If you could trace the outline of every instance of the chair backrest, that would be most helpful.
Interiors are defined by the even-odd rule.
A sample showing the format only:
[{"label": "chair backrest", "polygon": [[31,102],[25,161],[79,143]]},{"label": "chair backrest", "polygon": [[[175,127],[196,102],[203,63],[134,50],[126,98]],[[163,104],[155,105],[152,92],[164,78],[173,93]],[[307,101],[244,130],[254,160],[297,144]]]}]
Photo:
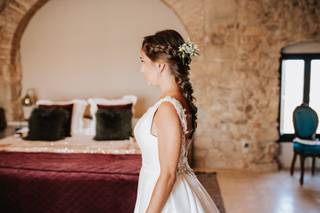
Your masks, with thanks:
[{"label": "chair backrest", "polygon": [[296,136],[303,139],[314,139],[313,137],[315,136],[318,125],[318,116],[317,114],[312,108],[305,104],[299,105],[301,106],[296,107],[293,113],[293,122]]}]

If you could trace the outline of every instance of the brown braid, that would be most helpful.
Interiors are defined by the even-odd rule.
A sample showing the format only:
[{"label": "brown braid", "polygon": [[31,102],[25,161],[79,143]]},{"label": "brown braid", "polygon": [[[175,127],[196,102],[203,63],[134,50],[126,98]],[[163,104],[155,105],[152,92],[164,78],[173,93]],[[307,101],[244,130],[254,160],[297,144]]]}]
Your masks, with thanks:
[{"label": "brown braid", "polygon": [[192,129],[189,138],[192,138],[195,131],[197,127],[197,112],[198,110],[194,102],[196,99],[193,95],[193,89],[189,78],[190,72],[190,68],[191,58],[188,58],[188,63],[183,64],[181,59],[178,53],[179,46],[185,42],[181,35],[177,31],[173,30],[165,30],[157,32],[153,35],[147,36],[143,39],[142,48],[145,53],[152,61],[156,61],[161,59],[167,62],[175,77],[176,81],[180,88],[181,92],[186,99],[190,108],[192,116]]}]

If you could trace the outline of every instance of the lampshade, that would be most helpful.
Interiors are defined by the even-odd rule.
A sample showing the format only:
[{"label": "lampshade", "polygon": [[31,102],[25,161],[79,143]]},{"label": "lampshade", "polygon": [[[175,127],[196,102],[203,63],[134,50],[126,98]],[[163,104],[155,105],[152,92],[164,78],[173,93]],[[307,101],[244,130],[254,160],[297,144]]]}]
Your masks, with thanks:
[{"label": "lampshade", "polygon": [[36,98],[37,100],[34,89],[28,89],[25,96],[22,99],[22,105],[24,106],[28,106],[26,107],[34,105],[36,102]]}]

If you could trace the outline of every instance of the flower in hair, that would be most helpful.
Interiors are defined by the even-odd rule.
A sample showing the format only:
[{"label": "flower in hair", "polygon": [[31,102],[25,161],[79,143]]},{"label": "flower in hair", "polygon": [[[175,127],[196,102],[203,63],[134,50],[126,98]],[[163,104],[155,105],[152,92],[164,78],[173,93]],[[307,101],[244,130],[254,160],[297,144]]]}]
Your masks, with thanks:
[{"label": "flower in hair", "polygon": [[181,58],[183,64],[185,65],[187,63],[188,65],[191,61],[191,57],[200,55],[199,54],[199,50],[197,45],[196,44],[191,42],[192,41],[188,41],[179,46],[179,50],[178,50],[180,58]]}]

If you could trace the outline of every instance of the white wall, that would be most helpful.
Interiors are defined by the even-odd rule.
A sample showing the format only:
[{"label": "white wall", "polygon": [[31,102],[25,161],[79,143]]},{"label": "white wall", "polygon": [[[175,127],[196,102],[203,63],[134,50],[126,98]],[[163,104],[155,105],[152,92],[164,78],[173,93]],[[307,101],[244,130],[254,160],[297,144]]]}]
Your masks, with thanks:
[{"label": "white wall", "polygon": [[23,96],[27,88],[35,88],[38,92],[40,98],[48,98],[58,100],[65,100],[73,98],[104,97],[117,97],[127,94],[134,94],[139,96],[137,112],[138,116],[158,98],[159,94],[157,88],[151,87],[144,82],[142,74],[138,71],[140,67],[139,52],[143,36],[151,34],[159,30],[171,28],[181,33],[184,38],[189,38],[182,24],[172,10],[159,0],[67,0],[51,0],[36,13],[26,29],[21,42],[21,51],[23,75]]}]

